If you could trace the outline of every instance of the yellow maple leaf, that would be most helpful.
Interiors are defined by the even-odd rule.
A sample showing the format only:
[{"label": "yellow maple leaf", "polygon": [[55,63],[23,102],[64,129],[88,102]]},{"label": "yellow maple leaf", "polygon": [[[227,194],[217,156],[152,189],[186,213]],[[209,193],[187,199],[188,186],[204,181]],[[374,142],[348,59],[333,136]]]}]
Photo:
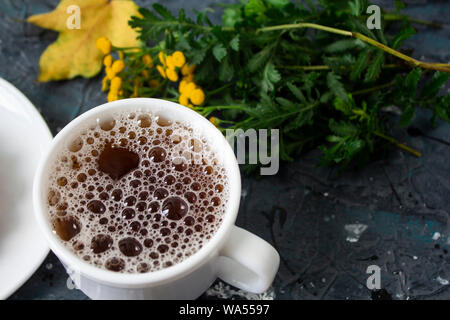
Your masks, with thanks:
[{"label": "yellow maple leaf", "polygon": [[[137,32],[129,26],[128,22],[131,16],[139,16],[138,7],[133,1],[123,0],[62,0],[55,10],[47,13],[30,16],[27,21],[40,27],[60,32],[57,40],[44,51],[40,59],[40,73],[38,81],[43,82],[55,80],[71,79],[77,76],[90,77],[95,75],[101,70],[103,54],[96,48],[95,42],[97,38],[104,36],[108,38],[115,47],[132,47],[138,45]],[[78,25],[74,23],[77,13],[79,16]]]}]

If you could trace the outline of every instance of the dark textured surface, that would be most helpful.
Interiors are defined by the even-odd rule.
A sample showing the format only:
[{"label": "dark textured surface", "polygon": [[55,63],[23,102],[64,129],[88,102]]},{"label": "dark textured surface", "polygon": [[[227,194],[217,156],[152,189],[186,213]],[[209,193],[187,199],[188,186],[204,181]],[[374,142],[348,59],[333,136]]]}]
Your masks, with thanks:
[{"label": "dark textured surface", "polygon": [[[414,121],[428,136],[439,138],[446,143],[423,137],[411,137],[401,131],[394,134],[398,139],[422,151],[424,155],[420,160],[396,150],[359,172],[349,172],[337,177],[332,170],[316,167],[316,152],[310,152],[293,163],[283,165],[277,176],[259,179],[243,177],[242,202],[237,224],[267,240],[275,246],[282,256],[280,269],[270,292],[264,296],[243,296],[248,298],[305,299],[367,299],[390,296],[394,299],[449,299],[450,255],[446,253],[450,243],[449,234],[450,172],[449,125],[443,124],[434,129],[428,126],[425,114]],[[0,4],[0,76],[11,82],[24,92],[44,116],[54,134],[77,115],[105,101],[105,97],[100,90],[101,84],[100,77],[42,84],[36,82],[40,53],[57,37],[54,33],[37,28],[23,22],[24,17],[53,9],[58,1],[2,0]],[[450,26],[448,22],[450,7],[448,1],[423,1],[411,1],[406,11],[414,17],[442,23],[444,28],[438,30],[419,27],[420,33],[406,43],[415,48],[414,57],[426,60],[448,62],[450,58]],[[68,289],[66,272],[52,252],[40,268],[11,298],[16,299],[87,299],[81,291]],[[383,292],[373,293],[366,287],[366,267],[373,264],[380,266]],[[179,7],[201,9],[212,5],[215,1],[160,1],[172,9]],[[241,297],[242,293],[229,290],[213,290],[202,298],[218,297],[218,291],[222,292],[221,297]],[[352,243],[348,225],[363,224],[367,229]],[[140,5],[148,6],[155,1],[135,1]],[[393,6],[390,1],[377,1],[385,7]]]}]

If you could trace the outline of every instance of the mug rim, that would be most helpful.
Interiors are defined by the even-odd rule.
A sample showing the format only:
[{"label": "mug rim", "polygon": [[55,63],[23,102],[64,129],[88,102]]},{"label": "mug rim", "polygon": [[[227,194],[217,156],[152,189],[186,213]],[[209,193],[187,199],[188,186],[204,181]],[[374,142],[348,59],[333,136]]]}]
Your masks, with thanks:
[{"label": "mug rim", "polygon": [[[75,118],[60,131],[54,138],[49,148],[41,159],[34,178],[33,189],[33,200],[35,217],[41,230],[44,234],[51,249],[71,271],[78,272],[90,279],[103,284],[126,288],[156,286],[178,279],[198,268],[220,249],[235,222],[239,208],[241,187],[240,170],[234,152],[224,136],[211,122],[193,110],[176,103],[156,98],[129,98],[106,103],[93,108]],[[120,273],[96,267],[78,257],[67,248],[52,230],[47,214],[43,187],[47,184],[42,179],[46,179],[51,161],[49,161],[73,133],[80,126],[102,113],[111,113],[115,111],[126,110],[131,108],[145,109],[154,114],[170,112],[173,117],[183,122],[186,118],[195,123],[195,127],[200,127],[207,132],[210,140],[219,139],[220,146],[224,146],[225,150],[221,150],[224,167],[228,175],[229,190],[229,198],[223,220],[218,229],[208,242],[196,252],[184,260],[172,266],[148,273]]]}]

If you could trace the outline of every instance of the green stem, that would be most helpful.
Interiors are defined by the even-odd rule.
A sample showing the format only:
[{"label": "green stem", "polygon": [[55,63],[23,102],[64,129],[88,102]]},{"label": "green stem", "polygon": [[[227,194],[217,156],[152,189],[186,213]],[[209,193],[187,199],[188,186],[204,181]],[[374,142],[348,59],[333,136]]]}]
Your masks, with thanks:
[{"label": "green stem", "polygon": [[430,69],[450,73],[450,68],[446,67],[442,67],[440,64],[428,63],[417,60],[391,48],[381,43],[358,32],[353,32],[336,28],[329,27],[317,24],[311,23],[298,23],[296,24],[289,24],[267,27],[261,28],[256,30],[256,32],[267,32],[281,30],[291,29],[310,28],[324,31],[349,37],[356,38],[378,48],[379,49],[410,63],[415,67],[419,67],[425,69]]},{"label": "green stem", "polygon": [[229,109],[240,110],[246,112],[247,112],[245,105],[230,105],[228,106],[212,106],[204,107],[200,109],[198,109],[198,111],[202,116],[206,117],[210,115],[213,111],[218,110],[225,110]]},{"label": "green stem", "polygon": [[233,124],[236,122],[229,120],[220,119],[220,121],[219,119],[220,123]]},{"label": "green stem", "polygon": [[400,15],[392,13],[385,13],[384,15],[383,13],[383,18],[387,21],[401,21],[405,20],[410,22],[424,25],[435,28],[441,29],[442,25],[438,23],[425,21],[423,20],[411,18],[407,16]]},{"label": "green stem", "polygon": [[246,112],[245,105],[220,105],[218,106],[210,106],[204,107],[205,111],[207,109],[215,110],[230,109],[238,109]]},{"label": "green stem", "polygon": [[326,70],[330,70],[330,67],[325,65],[315,65],[311,66],[277,66],[277,68],[289,70],[296,70],[313,71]]},{"label": "green stem", "polygon": [[438,63],[433,63],[437,66],[446,67],[450,67],[450,64]]},{"label": "green stem", "polygon": [[165,79],[161,86],[164,87],[163,92],[164,92],[163,97],[163,99],[166,99],[167,97],[168,92],[167,88],[168,84],[168,80],[166,79]]},{"label": "green stem", "polygon": [[290,116],[298,113],[304,111],[304,109],[297,111],[295,111],[287,113],[272,117],[264,119],[264,122],[271,122],[278,119],[288,117]]},{"label": "green stem", "polygon": [[[281,69],[292,70],[316,71],[327,70],[331,70],[330,66],[324,65],[303,66],[287,66],[277,65],[277,68]],[[383,65],[383,69],[388,69],[404,67],[402,65],[394,64],[385,64],[387,65]],[[437,64],[435,65],[442,66],[450,66],[450,65],[442,64]],[[341,66],[343,69],[347,67],[351,68],[353,66]]]},{"label": "green stem", "polygon": [[352,92],[352,96],[359,95],[361,95],[373,92],[373,91],[377,91],[391,86],[395,84],[395,81],[393,81],[388,83],[376,86],[369,88],[364,89]]},{"label": "green stem", "polygon": [[260,28],[256,30],[257,34],[259,32],[265,32],[281,30],[294,29],[307,28],[311,28],[326,31],[328,32],[352,37],[352,32],[335,28],[325,26],[317,24],[311,23],[299,23],[295,24],[288,24],[266,27]]},{"label": "green stem", "polygon": [[[265,118],[263,119],[264,123],[272,122],[274,120],[291,116],[300,113],[307,111],[314,108],[319,105],[319,102],[316,102],[304,108],[299,110],[293,111],[288,113],[280,114],[280,115],[269,118]],[[254,119],[255,118],[251,117],[247,119],[238,123],[233,127],[238,128],[241,126],[241,125]],[[252,125],[255,127],[258,127],[258,123]]]},{"label": "green stem", "polygon": [[207,92],[207,95],[210,96],[211,96],[218,93],[223,90],[227,89],[229,87],[235,83],[229,83],[221,87],[211,91]]},{"label": "green stem", "polygon": [[375,131],[372,133],[394,144],[398,147],[412,154],[417,157],[421,157],[422,155],[421,153],[401,143],[397,140],[391,137],[377,131]]}]

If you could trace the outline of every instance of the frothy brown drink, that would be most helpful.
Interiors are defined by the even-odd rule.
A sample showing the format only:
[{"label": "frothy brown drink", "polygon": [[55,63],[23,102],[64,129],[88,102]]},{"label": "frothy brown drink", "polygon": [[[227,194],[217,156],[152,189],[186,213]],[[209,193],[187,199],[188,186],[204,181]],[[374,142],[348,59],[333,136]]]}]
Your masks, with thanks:
[{"label": "frothy brown drink", "polygon": [[200,249],[216,232],[222,221],[228,198],[228,179],[224,168],[204,137],[200,136],[186,123],[169,121],[163,118],[136,110],[132,113],[127,112],[117,113],[99,120],[97,125],[84,130],[60,152],[54,161],[49,179],[48,200],[49,220],[54,230],[66,247],[82,259],[97,267],[117,272],[134,273],[152,272],[179,263]]}]

